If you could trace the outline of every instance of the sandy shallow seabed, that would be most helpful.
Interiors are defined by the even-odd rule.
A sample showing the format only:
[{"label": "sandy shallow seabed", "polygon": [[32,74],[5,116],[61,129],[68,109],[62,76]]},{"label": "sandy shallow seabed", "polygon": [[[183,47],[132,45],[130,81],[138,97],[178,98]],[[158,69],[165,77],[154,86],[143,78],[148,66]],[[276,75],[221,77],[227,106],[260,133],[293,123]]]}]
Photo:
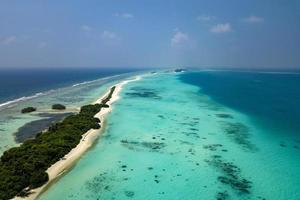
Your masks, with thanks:
[{"label": "sandy shallow seabed", "polygon": [[[79,144],[66,155],[65,154],[64,158],[54,164],[50,168],[46,169],[49,176],[49,181],[41,187],[34,189],[30,191],[30,195],[26,197],[15,197],[14,200],[34,200],[46,190],[49,186],[52,183],[69,169],[73,166],[76,162],[92,145],[97,137],[101,134],[103,129],[101,128],[100,130],[94,129],[89,130],[89,131],[82,135],[82,139]],[[133,79],[125,80],[115,85],[115,89],[109,102],[107,102],[110,108],[102,108],[100,112],[95,115],[95,117],[100,119],[102,127],[106,116],[112,109],[112,104],[120,98],[119,94],[120,94],[123,86],[130,82],[140,80],[142,76],[137,76]],[[94,104],[99,103],[109,94],[110,90],[108,92],[96,101],[95,100]]]}]

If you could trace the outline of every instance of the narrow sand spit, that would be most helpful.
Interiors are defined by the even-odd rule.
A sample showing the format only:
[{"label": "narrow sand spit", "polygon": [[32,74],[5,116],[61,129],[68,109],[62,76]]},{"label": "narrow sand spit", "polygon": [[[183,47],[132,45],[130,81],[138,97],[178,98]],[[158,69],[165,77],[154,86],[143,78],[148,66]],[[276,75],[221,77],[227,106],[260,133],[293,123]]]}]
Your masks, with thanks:
[{"label": "narrow sand spit", "polygon": [[[89,131],[82,135],[82,138],[79,144],[74,148],[60,160],[47,169],[47,172],[49,176],[49,181],[41,187],[31,190],[29,196],[25,197],[15,197],[14,200],[34,200],[47,189],[50,185],[52,183],[69,169],[73,166],[76,162],[93,144],[96,138],[102,133],[103,129],[101,128],[100,130],[94,129],[89,130]],[[100,112],[95,115],[95,117],[100,119],[102,127],[106,116],[112,109],[112,104],[120,98],[119,94],[120,94],[123,86],[130,82],[140,80],[142,76],[137,76],[133,79],[129,80],[125,80],[115,85],[115,89],[110,100],[106,103],[110,106],[107,108],[102,108]],[[108,92],[96,101],[95,100],[94,104],[99,103],[109,94],[110,90]]]}]

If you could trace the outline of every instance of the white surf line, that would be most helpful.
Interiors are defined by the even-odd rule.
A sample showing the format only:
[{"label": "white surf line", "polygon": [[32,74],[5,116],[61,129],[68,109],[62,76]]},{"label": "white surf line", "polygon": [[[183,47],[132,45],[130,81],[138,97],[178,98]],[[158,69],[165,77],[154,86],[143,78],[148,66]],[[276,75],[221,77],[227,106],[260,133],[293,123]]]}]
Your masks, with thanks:
[{"label": "white surf line", "polygon": [[[38,198],[42,193],[46,191],[49,186],[63,174],[71,168],[76,162],[93,144],[96,138],[104,131],[101,127],[100,130],[96,129],[92,129],[83,134],[81,140],[78,145],[74,148],[60,160],[48,168],[46,172],[48,173],[49,179],[47,183],[42,186],[38,188],[33,189],[29,191],[29,195],[26,197],[14,197],[13,200],[34,200]],[[103,108],[94,116],[101,120],[100,125],[102,125],[106,115],[112,111],[112,104],[117,101],[120,97],[120,93],[124,85],[125,85],[131,82],[140,80],[142,77],[137,75],[134,79],[126,80],[122,81],[115,85],[115,89],[110,100],[106,103],[110,106],[107,108]],[[107,97],[109,93],[111,88],[110,88],[107,93],[97,100],[94,104],[99,103],[105,98]]]}]

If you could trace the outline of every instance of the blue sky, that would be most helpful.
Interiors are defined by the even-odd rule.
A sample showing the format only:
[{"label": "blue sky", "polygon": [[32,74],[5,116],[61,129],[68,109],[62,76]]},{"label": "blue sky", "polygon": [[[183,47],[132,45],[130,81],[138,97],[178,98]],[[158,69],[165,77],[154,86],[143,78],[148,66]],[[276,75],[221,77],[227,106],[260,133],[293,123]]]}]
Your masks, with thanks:
[{"label": "blue sky", "polygon": [[35,0],[0,0],[0,68],[11,67],[170,67],[177,66],[208,67],[238,67],[255,68],[260,67],[283,68],[300,67],[300,0],[154,0]]}]

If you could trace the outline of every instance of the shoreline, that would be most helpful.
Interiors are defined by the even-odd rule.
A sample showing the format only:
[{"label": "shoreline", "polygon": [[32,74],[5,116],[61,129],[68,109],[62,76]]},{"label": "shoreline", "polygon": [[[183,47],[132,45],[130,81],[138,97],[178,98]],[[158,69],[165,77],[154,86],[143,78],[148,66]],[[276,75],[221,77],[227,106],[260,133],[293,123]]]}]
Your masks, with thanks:
[{"label": "shoreline", "polygon": [[[74,148],[60,160],[49,167],[46,171],[48,173],[49,179],[47,183],[42,186],[38,188],[33,189],[29,191],[29,195],[25,197],[14,197],[13,200],[33,200],[37,199],[40,195],[48,189],[50,185],[63,175],[67,171],[74,166],[74,165],[87,150],[92,147],[97,137],[100,136],[104,129],[104,125],[105,117],[108,113],[112,111],[112,104],[117,101],[121,97],[119,95],[122,89],[122,87],[130,82],[136,81],[141,79],[141,76],[135,76],[135,78],[127,80],[123,80],[115,85],[115,89],[110,100],[106,103],[110,106],[107,108],[103,108],[94,116],[100,120],[101,129],[92,129],[83,134],[81,139],[78,145]],[[110,89],[106,93],[94,102],[91,104],[95,104],[99,103],[109,95]]]},{"label": "shoreline", "polygon": [[[68,85],[57,88],[55,88],[43,91],[39,91],[31,95],[26,96],[18,97],[14,99],[3,101],[5,102],[0,102],[0,110],[5,110],[5,109],[13,107],[17,105],[17,103],[33,99],[50,94],[54,93],[55,92],[63,90],[67,88],[77,87],[80,86],[98,81],[102,80],[106,80],[112,78],[118,77],[124,75],[122,74],[116,74],[118,75],[113,75],[106,77],[104,77],[88,81],[85,81],[73,84],[74,85]],[[128,73],[123,73],[126,74]]]}]

